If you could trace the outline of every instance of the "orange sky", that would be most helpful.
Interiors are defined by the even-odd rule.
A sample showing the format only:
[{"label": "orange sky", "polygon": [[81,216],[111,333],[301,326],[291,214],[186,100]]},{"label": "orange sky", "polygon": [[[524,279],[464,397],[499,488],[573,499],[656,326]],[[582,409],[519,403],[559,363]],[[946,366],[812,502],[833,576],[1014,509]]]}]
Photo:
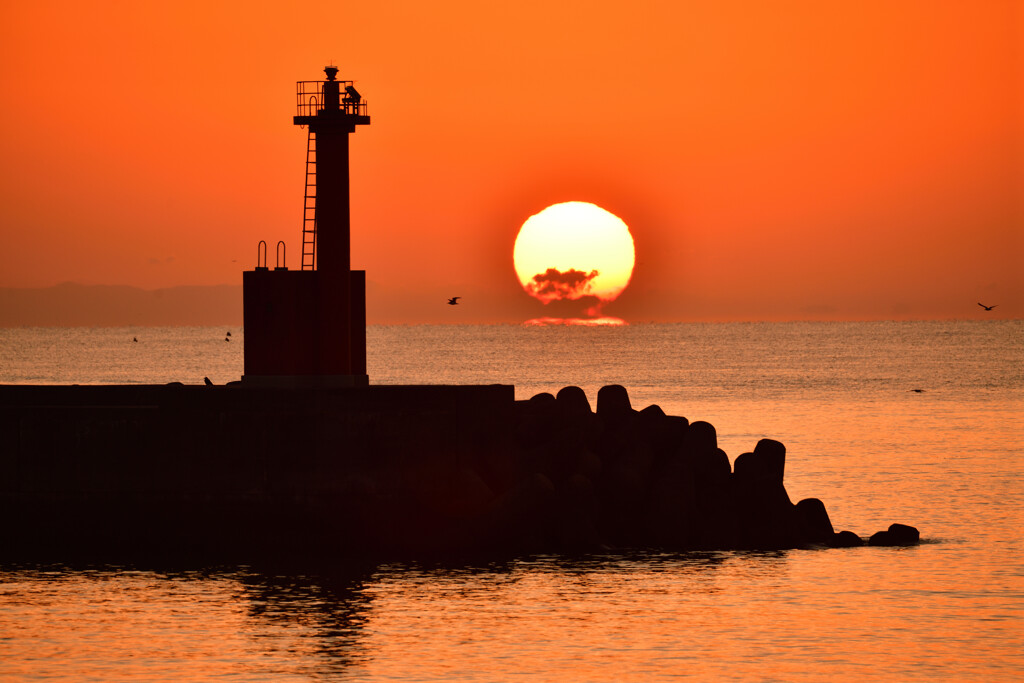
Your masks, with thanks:
[{"label": "orange sky", "polygon": [[[0,174],[0,287],[41,287],[67,281],[155,288],[186,284],[240,284],[242,270],[254,266],[257,240],[287,240],[293,267],[299,264],[305,131],[292,125],[295,80],[317,80],[332,59],[367,98],[373,123],[357,132],[352,143],[353,266],[368,271],[370,322],[512,322],[545,314],[543,307],[523,293],[512,267],[512,245],[520,223],[552,202],[593,201],[623,218],[634,233],[638,262],[631,287],[604,312],[630,320],[862,319],[980,317],[977,301],[1000,304],[989,316],[1021,317],[1024,310],[1024,121],[1021,58],[1024,3],[1008,1],[800,2],[486,2],[473,1],[309,3],[301,16],[277,3],[42,2],[0,8]],[[453,295],[463,296],[461,307],[443,305]]]}]

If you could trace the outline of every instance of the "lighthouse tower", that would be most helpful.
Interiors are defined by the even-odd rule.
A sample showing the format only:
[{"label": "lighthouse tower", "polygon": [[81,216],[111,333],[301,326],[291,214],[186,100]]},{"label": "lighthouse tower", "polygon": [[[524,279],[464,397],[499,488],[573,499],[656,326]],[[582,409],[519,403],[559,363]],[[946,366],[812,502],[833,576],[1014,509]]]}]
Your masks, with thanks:
[{"label": "lighthouse tower", "polygon": [[304,199],[302,269],[288,270],[284,243],[277,243],[275,269],[268,269],[266,243],[259,243],[256,269],[243,273],[245,349],[243,381],[247,384],[279,386],[366,386],[365,271],[351,271],[350,245],[349,138],[358,125],[370,124],[365,103],[351,81],[337,81],[337,67],[327,66],[325,80],[297,82],[297,112],[293,124],[308,127],[306,186]]}]

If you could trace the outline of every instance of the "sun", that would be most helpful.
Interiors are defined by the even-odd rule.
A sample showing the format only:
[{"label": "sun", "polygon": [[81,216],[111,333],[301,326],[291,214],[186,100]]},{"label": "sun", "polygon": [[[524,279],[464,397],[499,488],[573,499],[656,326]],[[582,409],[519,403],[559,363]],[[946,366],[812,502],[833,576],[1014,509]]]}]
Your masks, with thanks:
[{"label": "sun", "polygon": [[575,300],[593,296],[602,304],[614,300],[629,285],[635,261],[634,243],[628,227],[619,217],[591,203],[573,201],[552,205],[527,219],[521,228],[515,242],[513,256],[515,270],[521,284],[528,293],[546,304],[556,300]]}]

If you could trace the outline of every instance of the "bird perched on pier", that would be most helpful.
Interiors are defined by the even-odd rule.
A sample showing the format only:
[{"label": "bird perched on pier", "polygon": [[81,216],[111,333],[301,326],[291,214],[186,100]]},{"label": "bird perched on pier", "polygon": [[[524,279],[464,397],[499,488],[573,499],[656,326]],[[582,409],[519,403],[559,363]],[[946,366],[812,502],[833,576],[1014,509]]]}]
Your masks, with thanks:
[{"label": "bird perched on pier", "polygon": [[458,305],[458,299],[463,298],[459,296],[455,296],[448,299],[447,304],[450,305]]},{"label": "bird perched on pier", "polygon": [[986,312],[987,311],[990,311],[998,305],[996,305],[988,306],[979,302],[978,305],[984,308]]}]

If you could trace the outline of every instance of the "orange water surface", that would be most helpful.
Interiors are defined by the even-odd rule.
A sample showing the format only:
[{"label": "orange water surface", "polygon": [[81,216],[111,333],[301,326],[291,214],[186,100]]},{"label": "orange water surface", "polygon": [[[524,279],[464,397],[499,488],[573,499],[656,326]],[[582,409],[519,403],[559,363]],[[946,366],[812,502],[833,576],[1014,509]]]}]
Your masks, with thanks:
[{"label": "orange water surface", "polygon": [[[821,497],[836,527],[866,536],[896,521],[916,525],[924,541],[917,547],[668,554],[625,550],[589,557],[545,556],[437,565],[400,564],[297,567],[280,557],[280,565],[214,567],[0,564],[0,680],[113,681],[503,681],[794,680],[885,680],[1010,681],[1024,678],[1024,555],[1021,548],[1024,496],[1020,464],[1024,435],[1024,325],[1018,321],[993,323],[900,323],[636,326],[608,328],[499,326],[370,328],[371,382],[514,381],[518,397],[579,383],[594,402],[596,388],[611,381],[627,385],[636,409],[656,401],[668,412],[715,423],[722,448],[733,458],[767,435],[787,444],[786,485],[792,499]],[[156,365],[145,344],[163,349],[162,373],[201,370],[219,379],[239,370],[221,330],[164,330],[0,331],[6,373],[57,379],[52,358],[74,359],[84,345],[96,359],[141,354],[136,371]],[[76,366],[83,377],[104,377],[114,370],[87,364]],[[125,345],[128,332],[141,340]]]}]

